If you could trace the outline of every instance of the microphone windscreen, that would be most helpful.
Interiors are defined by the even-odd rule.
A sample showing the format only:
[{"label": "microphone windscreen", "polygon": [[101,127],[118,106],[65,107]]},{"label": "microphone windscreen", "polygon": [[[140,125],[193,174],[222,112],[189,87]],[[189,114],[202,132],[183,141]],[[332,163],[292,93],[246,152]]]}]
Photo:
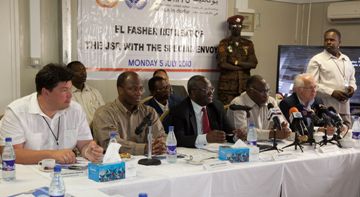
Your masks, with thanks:
[{"label": "microphone windscreen", "polygon": [[295,112],[299,112],[299,110],[295,107],[291,107],[289,110],[289,114],[291,114]]}]

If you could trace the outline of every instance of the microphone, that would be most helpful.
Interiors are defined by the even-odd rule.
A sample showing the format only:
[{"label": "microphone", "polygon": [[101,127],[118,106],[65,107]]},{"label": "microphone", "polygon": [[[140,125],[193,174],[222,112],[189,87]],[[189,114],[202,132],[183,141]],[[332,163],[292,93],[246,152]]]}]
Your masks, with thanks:
[{"label": "microphone", "polygon": [[331,106],[327,108],[326,107],[325,105],[319,105],[319,110],[320,116],[321,114],[323,118],[325,113],[330,119],[334,126],[339,127],[341,127],[343,122],[343,121],[341,117],[336,111],[334,108],[334,107]]},{"label": "microphone", "polygon": [[240,105],[232,104],[229,106],[230,109],[236,111],[237,110],[246,111],[250,111],[252,108],[248,106],[244,105]]},{"label": "microphone", "polygon": [[291,107],[289,111],[290,117],[290,127],[293,131],[298,133],[300,135],[299,140],[303,141],[303,142],[307,141],[307,135],[305,138],[305,134],[309,133],[308,132],[307,128],[304,122],[303,121],[303,117],[301,113],[300,113],[296,107]]},{"label": "microphone", "polygon": [[275,128],[281,130],[281,125],[280,120],[278,116],[282,114],[279,108],[275,108],[273,104],[272,103],[268,103],[267,107],[268,109],[268,114],[267,118],[268,120],[272,120],[274,124]]},{"label": "microphone", "polygon": [[147,125],[151,125],[151,113],[150,113],[144,117],[142,122],[137,126],[139,127],[136,127],[135,132],[136,135],[140,135],[143,131],[144,129]]}]

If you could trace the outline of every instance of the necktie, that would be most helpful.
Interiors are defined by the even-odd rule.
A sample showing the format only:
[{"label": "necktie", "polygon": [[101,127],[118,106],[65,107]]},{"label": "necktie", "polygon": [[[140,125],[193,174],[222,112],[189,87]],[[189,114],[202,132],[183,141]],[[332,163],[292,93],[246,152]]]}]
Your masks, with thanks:
[{"label": "necktie", "polygon": [[202,118],[202,123],[203,133],[206,134],[209,132],[210,132],[211,129],[208,117],[207,111],[205,107],[203,107],[202,110],[203,113]]}]

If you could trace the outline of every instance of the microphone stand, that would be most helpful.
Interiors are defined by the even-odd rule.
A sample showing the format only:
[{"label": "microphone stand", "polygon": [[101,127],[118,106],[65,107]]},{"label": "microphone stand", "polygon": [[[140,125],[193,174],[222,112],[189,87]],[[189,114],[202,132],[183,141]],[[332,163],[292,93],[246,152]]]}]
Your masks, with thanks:
[{"label": "microphone stand", "polygon": [[153,140],[152,133],[152,126],[149,125],[148,128],[147,143],[148,141],[148,151],[147,158],[141,159],[138,162],[138,164],[143,165],[149,166],[150,165],[160,165],[161,163],[161,161],[157,159],[153,158],[152,157],[152,138]]},{"label": "microphone stand", "polygon": [[342,146],[339,140],[341,140],[342,139],[340,135],[341,131],[341,129],[340,131],[342,125],[336,124],[337,125],[336,127],[336,131],[333,135],[333,136],[328,142],[332,144],[336,144],[339,148],[342,148]]},{"label": "microphone stand", "polygon": [[271,150],[275,150],[279,153],[283,151],[282,149],[278,149],[277,145],[278,145],[276,141],[277,128],[275,128],[277,127],[273,128],[274,132],[273,144],[272,147],[263,149],[264,150],[260,150],[260,152],[271,151]]},{"label": "microphone stand", "polygon": [[295,149],[296,151],[298,146],[303,153],[303,147],[300,143],[300,142],[298,138],[298,132],[295,132],[295,137],[294,142],[290,144],[283,147],[282,149],[289,148],[287,147],[295,146]]}]

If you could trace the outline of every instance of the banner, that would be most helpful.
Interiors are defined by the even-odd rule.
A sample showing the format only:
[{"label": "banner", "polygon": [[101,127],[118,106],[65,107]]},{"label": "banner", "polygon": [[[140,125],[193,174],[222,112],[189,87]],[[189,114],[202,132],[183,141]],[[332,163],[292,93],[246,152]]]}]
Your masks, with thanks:
[{"label": "banner", "polygon": [[217,74],[218,68],[215,61],[218,42],[226,36],[227,28],[226,22],[227,5],[225,0],[108,0],[78,0],[78,58],[88,69],[88,79],[116,79],[119,73],[128,70],[135,71],[147,78],[151,77],[153,71],[157,69],[165,69],[173,80],[187,79],[196,73],[212,78]]}]

